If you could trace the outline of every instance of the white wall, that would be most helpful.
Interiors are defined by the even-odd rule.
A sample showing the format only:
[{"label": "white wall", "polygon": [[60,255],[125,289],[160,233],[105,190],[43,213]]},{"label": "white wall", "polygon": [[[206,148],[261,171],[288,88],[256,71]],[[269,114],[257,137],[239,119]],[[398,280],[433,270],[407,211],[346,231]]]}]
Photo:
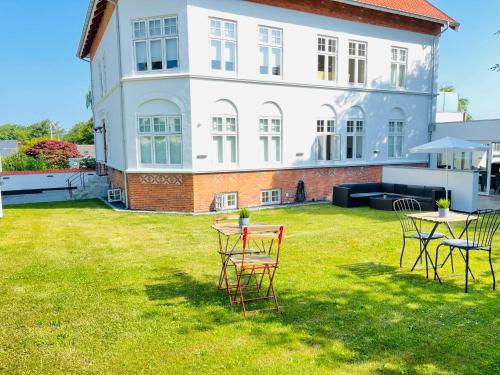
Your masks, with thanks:
[{"label": "white wall", "polygon": [[459,138],[475,142],[483,143],[484,142],[500,142],[500,119],[494,119],[490,120],[481,120],[462,122],[456,122],[436,124],[436,128],[432,135],[432,139],[435,140],[448,136]]},{"label": "white wall", "polygon": [[[0,189],[4,192],[23,190],[32,190],[66,188],[68,188],[67,179],[75,175],[75,172],[59,173],[29,174],[13,175],[9,175],[5,171],[4,174],[1,178],[3,185]],[[95,176],[95,172],[84,172],[85,178],[92,176]]]},{"label": "white wall", "polygon": [[[176,1],[150,0],[143,2],[124,0],[119,2],[121,35],[123,78],[124,122],[122,126],[119,88],[117,84],[118,64],[107,63],[109,93],[95,103],[96,124],[105,119],[108,130],[109,166],[117,169],[169,171],[177,168],[141,166],[138,162],[137,131],[136,117],[141,107],[149,101],[158,99],[171,102],[178,106],[183,122],[183,169],[197,171],[225,170],[229,168],[214,166],[209,123],[214,103],[221,99],[230,100],[236,106],[239,117],[239,169],[259,169],[270,167],[322,166],[416,162],[427,162],[427,158],[421,155],[408,155],[406,149],[428,141],[428,125],[432,102],[430,94],[431,80],[431,52],[432,36],[305,13],[238,0],[188,0]],[[177,14],[179,31],[180,69],[171,73],[135,73],[132,36],[132,20],[142,18],[163,16]],[[208,17],[217,17],[238,21],[238,73],[222,74],[211,71],[209,61]],[[260,106],[267,101],[277,102],[283,113],[283,163],[273,166],[257,163],[258,141],[258,121]],[[342,161],[333,163],[316,162],[314,143],[319,108],[326,104],[334,109],[342,138]],[[283,28],[283,77],[276,78],[258,75],[258,25]],[[348,110],[353,106],[360,106],[365,114],[366,131],[363,161],[347,161],[345,157],[345,124]],[[338,82],[317,81],[317,38],[319,34],[338,38]],[[350,39],[368,42],[367,83],[366,87],[352,87],[347,84],[347,45]],[[395,107],[402,109],[405,114],[405,127],[404,158],[391,160],[387,156],[388,122]],[[406,90],[395,90],[389,86],[391,46],[408,48],[408,77]],[[115,37],[116,11],[96,55],[94,70],[103,52],[108,60],[113,57],[117,42]],[[126,158],[123,152],[122,142],[126,142]],[[104,156],[98,152],[98,159]]]},{"label": "white wall", "polygon": [[467,171],[449,171],[447,176],[446,170],[442,169],[414,168],[405,167],[383,166],[383,182],[399,184],[435,186],[446,187],[448,182],[448,187],[451,192],[452,208],[454,210],[466,212],[474,212],[477,208],[478,186],[478,173]]},{"label": "white wall", "polygon": [[465,113],[461,112],[437,112],[436,115],[436,123],[441,123],[458,122],[462,122],[464,121]]}]

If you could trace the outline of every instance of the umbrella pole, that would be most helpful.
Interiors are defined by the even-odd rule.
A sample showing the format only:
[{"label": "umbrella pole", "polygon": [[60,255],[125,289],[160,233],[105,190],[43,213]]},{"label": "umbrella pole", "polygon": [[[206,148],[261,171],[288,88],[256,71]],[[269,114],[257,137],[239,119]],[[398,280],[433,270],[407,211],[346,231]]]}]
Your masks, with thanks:
[{"label": "umbrella pole", "polygon": [[449,201],[449,169],[451,166],[449,165],[448,156],[448,150],[446,150],[446,164],[447,162],[446,171],[446,197]]}]

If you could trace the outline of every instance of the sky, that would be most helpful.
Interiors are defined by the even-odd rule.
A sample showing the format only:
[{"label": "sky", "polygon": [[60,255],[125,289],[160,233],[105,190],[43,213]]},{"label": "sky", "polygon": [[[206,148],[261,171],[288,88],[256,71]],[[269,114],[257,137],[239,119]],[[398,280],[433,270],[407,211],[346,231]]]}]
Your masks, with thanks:
[{"label": "sky", "polygon": [[[9,123],[29,124],[47,118],[58,122],[64,128],[69,128],[78,122],[91,118],[91,112],[85,107],[85,95],[89,87],[90,77],[88,63],[77,59],[76,52],[89,0],[0,0],[0,24],[5,32],[0,33],[0,90],[0,124]],[[500,62],[500,37],[493,34],[500,28],[500,0],[432,0],[433,3],[461,23],[460,32],[448,31],[441,38],[439,82],[454,85],[460,95],[471,100],[469,111],[475,119],[500,118],[500,74],[488,70],[492,65]]]}]

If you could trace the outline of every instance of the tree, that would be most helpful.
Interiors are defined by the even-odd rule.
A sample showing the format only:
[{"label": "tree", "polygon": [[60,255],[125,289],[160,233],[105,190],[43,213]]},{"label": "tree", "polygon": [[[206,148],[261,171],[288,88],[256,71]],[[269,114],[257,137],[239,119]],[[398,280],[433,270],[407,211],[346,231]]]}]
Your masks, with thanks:
[{"label": "tree", "polygon": [[5,124],[0,126],[0,140],[10,140],[25,141],[28,137],[28,131],[27,127],[15,124]]},{"label": "tree", "polygon": [[[494,65],[491,69],[492,70],[498,72],[500,72],[500,63],[498,63]],[[500,36],[500,30],[498,30],[495,34],[495,35]]]},{"label": "tree", "polygon": [[66,133],[65,140],[72,143],[76,144],[85,145],[94,144],[94,123],[92,118],[87,121],[77,123]]},{"label": "tree", "polygon": [[[468,112],[468,108],[470,103],[469,99],[460,97],[460,95],[459,94],[458,105],[458,111],[461,112],[465,113],[466,119],[466,121],[469,121],[473,119],[471,115]],[[456,92],[456,88],[452,85],[449,84],[445,84],[440,87],[439,91],[442,92],[448,93],[452,92],[454,93]]]},{"label": "tree", "polygon": [[42,158],[47,161],[51,168],[67,168],[69,165],[69,158],[77,158],[81,157],[75,144],[64,141],[52,140],[43,140],[34,145],[26,151],[26,155],[35,158]]}]

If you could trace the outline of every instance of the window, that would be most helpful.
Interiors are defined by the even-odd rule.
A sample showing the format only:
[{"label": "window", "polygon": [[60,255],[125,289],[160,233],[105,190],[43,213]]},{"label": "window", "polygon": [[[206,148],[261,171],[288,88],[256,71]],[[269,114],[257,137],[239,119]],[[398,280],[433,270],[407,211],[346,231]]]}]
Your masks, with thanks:
[{"label": "window", "polygon": [[318,67],[317,72],[319,80],[336,81],[337,50],[337,39],[327,37],[319,36],[318,39]]},{"label": "window", "polygon": [[335,120],[331,119],[318,119],[317,122],[317,161],[327,161],[340,160],[340,135],[337,133],[336,128]]},{"label": "window", "polygon": [[349,41],[349,56],[348,63],[349,83],[356,84],[366,84],[366,70],[367,48],[367,43],[361,42]]},{"label": "window", "polygon": [[269,205],[280,204],[281,202],[281,191],[278,189],[273,189],[271,190],[267,190],[261,191],[261,205]]},{"label": "window", "polygon": [[236,164],[238,160],[237,147],[237,143],[238,139],[237,134],[237,119],[233,116],[214,116],[212,119],[212,137],[214,149],[215,161],[218,164]]},{"label": "window", "polygon": [[390,121],[389,123],[388,152],[388,156],[391,158],[402,158],[403,150],[403,133],[404,125],[403,121]]},{"label": "window", "polygon": [[281,162],[281,118],[261,118],[259,121],[259,127],[261,151],[261,160],[266,163],[269,162],[274,163]]},{"label": "window", "polygon": [[346,159],[363,159],[364,129],[364,120],[359,119],[357,120],[347,120],[347,142]]},{"label": "window", "polygon": [[138,119],[138,125],[140,156],[141,164],[172,165],[178,165],[182,164],[182,137],[181,118],[178,116],[140,116]]},{"label": "window", "polygon": [[235,209],[239,206],[238,205],[237,193],[220,193],[215,195],[215,210],[217,211],[222,210]]},{"label": "window", "polygon": [[278,29],[260,26],[259,29],[259,42],[260,64],[260,74],[268,75],[281,76],[282,72],[282,30]]},{"label": "window", "polygon": [[141,72],[167,70],[179,68],[178,53],[178,34],[177,17],[162,18],[147,20],[139,20],[133,22],[135,59],[136,71]]},{"label": "window", "polygon": [[393,87],[404,88],[406,85],[407,60],[407,49],[392,47],[391,50],[391,84]]},{"label": "window", "polygon": [[237,38],[237,32],[236,23],[234,22],[217,19],[210,19],[210,43],[211,53],[210,57],[211,65],[211,69],[216,70],[229,71],[233,72],[236,71],[236,60]]}]

